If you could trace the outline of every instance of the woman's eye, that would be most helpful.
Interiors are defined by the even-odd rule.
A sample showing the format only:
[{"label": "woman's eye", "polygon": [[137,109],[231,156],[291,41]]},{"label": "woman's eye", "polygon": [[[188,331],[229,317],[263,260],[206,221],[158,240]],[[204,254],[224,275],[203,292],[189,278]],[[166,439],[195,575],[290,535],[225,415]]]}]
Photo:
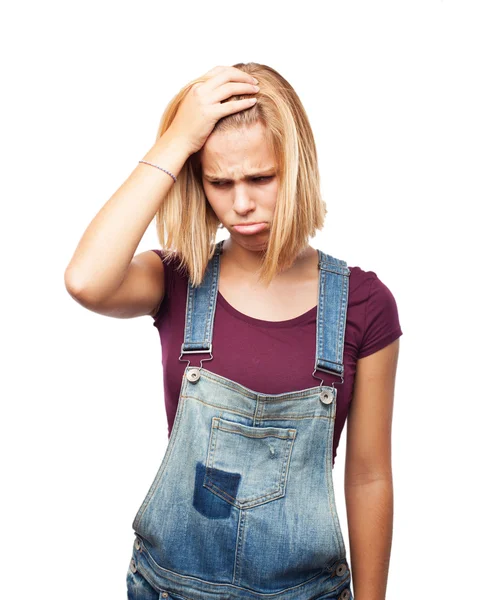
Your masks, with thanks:
[{"label": "woman's eye", "polygon": [[[273,176],[263,176],[261,177],[253,178],[252,181],[256,182],[260,182],[272,179]],[[218,187],[223,187],[230,184],[228,183],[230,182],[211,182],[212,185]]]}]

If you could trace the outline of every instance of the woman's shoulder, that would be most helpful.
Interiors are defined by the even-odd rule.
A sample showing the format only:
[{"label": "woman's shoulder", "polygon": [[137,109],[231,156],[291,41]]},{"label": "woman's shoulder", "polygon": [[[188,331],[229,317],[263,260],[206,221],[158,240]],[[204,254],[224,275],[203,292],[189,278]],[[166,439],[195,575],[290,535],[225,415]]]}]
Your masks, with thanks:
[{"label": "woman's shoulder", "polygon": [[349,278],[349,299],[356,299],[357,301],[361,301],[367,300],[371,288],[373,284],[380,287],[383,283],[374,271],[370,270],[365,270],[361,267],[348,265],[350,273]]},{"label": "woman's shoulder", "polygon": [[402,333],[396,299],[391,289],[375,271],[362,269],[360,266],[348,266],[350,271],[349,284],[349,309],[354,318],[357,327],[360,331],[360,342],[358,350],[358,358],[362,358],[379,350],[398,338]]},{"label": "woman's shoulder", "polygon": [[364,300],[368,301],[372,297],[376,299],[381,298],[385,300],[388,298],[394,297],[390,289],[383,280],[383,279],[379,277],[375,271],[369,270],[365,270],[358,266],[348,266],[350,272],[349,281],[349,296],[357,299],[358,300]]}]

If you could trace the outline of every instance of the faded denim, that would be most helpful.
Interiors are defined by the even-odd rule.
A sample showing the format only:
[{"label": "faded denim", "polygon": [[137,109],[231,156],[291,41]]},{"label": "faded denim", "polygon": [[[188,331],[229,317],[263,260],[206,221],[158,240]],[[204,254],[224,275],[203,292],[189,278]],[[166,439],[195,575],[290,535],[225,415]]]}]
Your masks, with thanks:
[{"label": "faded denim", "polygon": [[[349,285],[349,270],[345,262],[317,250],[319,273],[316,351],[313,374],[321,385],[293,392],[271,395],[259,393],[204,368],[185,366],[177,412],[166,451],[156,476],[132,524],[135,536],[127,580],[128,600],[151,600],[159,598],[178,600],[352,600],[350,570],[336,506],[332,475],[332,451],[337,392],[335,385],[325,386],[316,373],[322,371],[337,375],[342,382],[344,341]],[[189,281],[185,323],[185,334],[180,357],[189,353],[211,353],[222,242],[218,242],[201,286],[194,288]]]}]

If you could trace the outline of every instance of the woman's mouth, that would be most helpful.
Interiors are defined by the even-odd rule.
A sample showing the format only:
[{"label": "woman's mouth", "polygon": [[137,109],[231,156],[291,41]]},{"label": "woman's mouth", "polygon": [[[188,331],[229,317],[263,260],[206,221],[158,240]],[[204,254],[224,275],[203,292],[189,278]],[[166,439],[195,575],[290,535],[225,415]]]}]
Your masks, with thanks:
[{"label": "woman's mouth", "polygon": [[262,222],[260,223],[251,224],[237,225],[233,226],[234,230],[241,234],[246,235],[252,235],[260,232],[267,228],[267,223]]}]

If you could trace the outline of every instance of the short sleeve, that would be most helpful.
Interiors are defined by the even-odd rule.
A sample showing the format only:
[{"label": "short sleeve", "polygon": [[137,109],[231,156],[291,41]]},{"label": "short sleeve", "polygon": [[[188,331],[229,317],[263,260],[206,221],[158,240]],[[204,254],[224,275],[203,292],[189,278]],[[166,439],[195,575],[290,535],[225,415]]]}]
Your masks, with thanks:
[{"label": "short sleeve", "polygon": [[362,358],[371,354],[385,347],[402,335],[396,300],[387,286],[374,274],[370,287],[368,299],[366,304],[362,340],[359,350],[358,358]]},{"label": "short sleeve", "polygon": [[164,275],[165,295],[159,309],[152,318],[156,321],[165,313],[169,296],[170,296],[169,291],[170,276],[168,263],[164,261],[164,257],[163,253],[161,249],[152,249],[151,251],[155,252],[159,256],[163,263],[164,269]]}]

